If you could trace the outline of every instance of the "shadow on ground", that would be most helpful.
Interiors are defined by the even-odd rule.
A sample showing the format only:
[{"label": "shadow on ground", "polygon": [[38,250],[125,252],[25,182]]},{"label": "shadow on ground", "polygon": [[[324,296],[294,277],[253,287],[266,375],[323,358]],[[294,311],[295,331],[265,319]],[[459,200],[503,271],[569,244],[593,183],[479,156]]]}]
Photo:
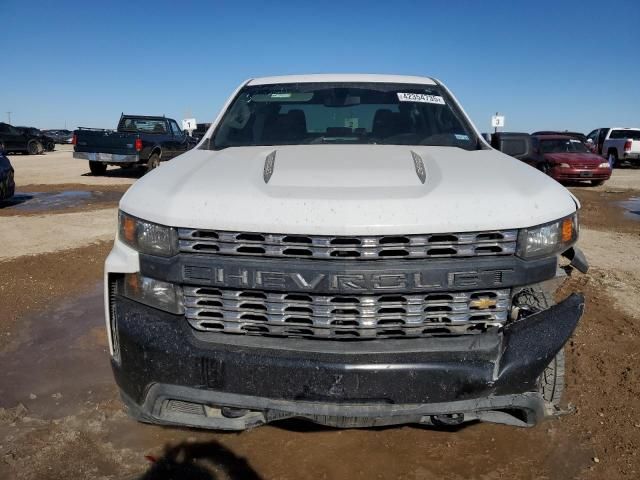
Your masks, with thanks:
[{"label": "shadow on ground", "polygon": [[186,442],[167,449],[162,457],[158,458],[146,457],[153,463],[147,472],[137,479],[142,480],[170,480],[174,479],[187,480],[216,480],[221,478],[249,480],[257,480],[262,478],[249,464],[244,458],[240,457],[217,441],[191,443]]},{"label": "shadow on ground", "polygon": [[144,167],[138,166],[133,167],[109,169],[102,175],[95,175],[89,172],[82,174],[83,177],[92,177],[92,176],[112,178],[128,178],[139,179],[145,174],[146,170]]}]

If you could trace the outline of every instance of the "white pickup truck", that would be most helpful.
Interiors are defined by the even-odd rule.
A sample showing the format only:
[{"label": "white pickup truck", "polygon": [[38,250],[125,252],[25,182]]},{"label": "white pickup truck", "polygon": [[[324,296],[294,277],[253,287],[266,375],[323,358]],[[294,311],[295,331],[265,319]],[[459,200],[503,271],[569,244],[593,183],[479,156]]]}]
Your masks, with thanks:
[{"label": "white pickup truck", "polygon": [[529,427],[556,410],[564,384],[564,347],[581,316],[585,298],[575,293],[554,305],[551,295],[568,271],[587,271],[587,263],[577,246],[579,203],[565,188],[542,173],[489,147],[446,87],[432,78],[382,75],[304,75],[252,79],[239,86],[197,147],[140,179],[121,199],[118,236],[106,262],[105,283],[106,320],[113,371],[130,414],[143,422],[239,430],[294,416],[337,427],[359,427],[409,423],[449,425],[476,419]]},{"label": "white pickup truck", "polygon": [[608,159],[609,163],[612,167],[617,166],[623,162],[628,162],[633,164],[640,165],[640,128],[635,128],[607,127],[594,130],[587,135],[587,144],[594,152],[599,154]]}]

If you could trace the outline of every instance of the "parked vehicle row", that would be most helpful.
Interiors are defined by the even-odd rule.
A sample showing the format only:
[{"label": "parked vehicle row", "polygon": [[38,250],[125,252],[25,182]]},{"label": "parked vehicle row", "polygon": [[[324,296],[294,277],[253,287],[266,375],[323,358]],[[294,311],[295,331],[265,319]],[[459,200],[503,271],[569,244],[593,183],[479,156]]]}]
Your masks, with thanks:
[{"label": "parked vehicle row", "polygon": [[108,165],[116,165],[125,167],[136,165],[145,165],[148,172],[157,167],[161,161],[165,161],[185,152],[194,146],[198,142],[183,131],[174,119],[158,116],[127,115],[123,114],[120,119],[116,131],[80,127],[74,133],[74,158],[85,160],[89,162],[90,171],[95,175],[101,175],[105,173]]},{"label": "parked vehicle row", "polygon": [[560,182],[567,181],[588,181],[595,186],[600,185],[610,178],[612,171],[611,165],[603,157],[592,152],[587,147],[576,135],[560,134],[533,134],[509,132],[499,132],[492,136],[492,146],[497,149],[526,163],[540,170]]},{"label": "parked vehicle row", "polygon": [[43,132],[47,135],[54,139],[55,143],[62,144],[72,144],[73,132],[65,129],[60,130],[44,130]]}]

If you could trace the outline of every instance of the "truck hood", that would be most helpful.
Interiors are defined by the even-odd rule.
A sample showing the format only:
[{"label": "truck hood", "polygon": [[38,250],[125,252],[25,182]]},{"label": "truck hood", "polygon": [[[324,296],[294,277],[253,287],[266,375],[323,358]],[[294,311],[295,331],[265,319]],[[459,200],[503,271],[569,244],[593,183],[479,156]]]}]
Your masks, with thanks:
[{"label": "truck hood", "polygon": [[[325,235],[371,235],[460,232],[528,227],[557,219],[575,212],[577,206],[570,193],[561,185],[535,169],[495,150],[467,151],[452,147],[438,147],[375,145],[298,145],[270,147],[238,147],[215,151],[194,149],[168,162],[138,181],[121,200],[121,209],[134,216],[161,224],[180,227],[271,233],[291,233]],[[273,151],[275,156],[271,178],[265,183],[265,162]],[[426,172],[424,184],[418,174],[413,152],[421,158]]]},{"label": "truck hood", "polygon": [[605,161],[601,156],[591,153],[548,153],[544,155],[546,160],[552,163],[566,163],[570,165],[576,164],[585,165],[596,166]]}]

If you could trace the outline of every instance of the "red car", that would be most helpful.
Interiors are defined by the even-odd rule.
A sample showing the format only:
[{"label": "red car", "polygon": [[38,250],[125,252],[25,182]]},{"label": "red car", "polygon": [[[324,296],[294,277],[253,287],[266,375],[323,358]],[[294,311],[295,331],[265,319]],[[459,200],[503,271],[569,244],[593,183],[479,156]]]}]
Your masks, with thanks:
[{"label": "red car", "polygon": [[572,137],[560,135],[540,135],[533,137],[533,147],[536,158],[537,167],[559,182],[568,181],[589,181],[594,185],[600,185],[610,178],[612,172],[611,165],[600,156],[590,152],[584,143]]}]

